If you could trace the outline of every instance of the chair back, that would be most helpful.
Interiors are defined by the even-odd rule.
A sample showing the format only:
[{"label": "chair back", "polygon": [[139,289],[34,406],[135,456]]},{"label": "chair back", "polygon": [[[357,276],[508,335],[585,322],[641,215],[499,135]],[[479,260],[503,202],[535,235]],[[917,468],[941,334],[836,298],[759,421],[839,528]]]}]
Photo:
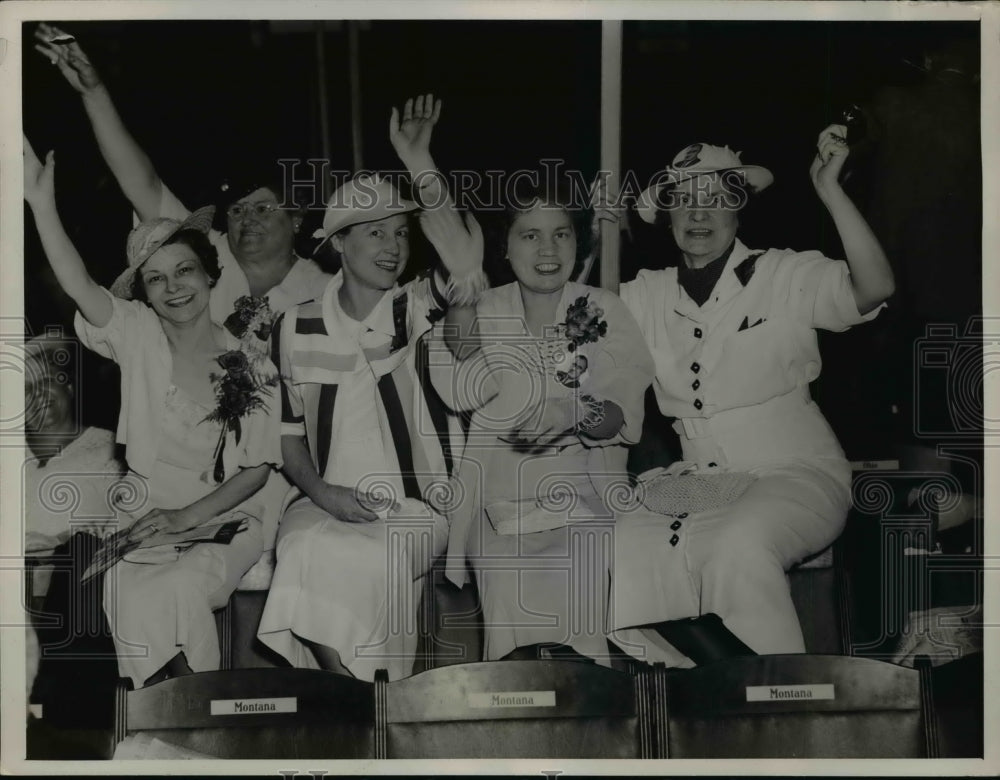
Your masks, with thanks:
[{"label": "chair back", "polygon": [[130,692],[121,683],[116,697],[115,730],[116,744],[128,735],[142,732],[177,747],[221,758],[262,759],[298,758],[309,759],[374,758],[375,714],[373,684],[326,671],[276,668],[220,671],[186,675]]},{"label": "chair back", "polygon": [[937,751],[933,717],[933,705],[928,668],[912,669],[872,659],[804,654],[733,658],[689,670],[655,669],[653,684],[659,753],[662,758],[858,758],[935,757]]},{"label": "chair back", "polygon": [[634,676],[600,666],[572,661],[493,661],[440,667],[391,683],[376,679],[376,697],[385,731],[378,737],[383,757],[394,758],[652,758],[652,725],[648,694],[649,673],[644,671]]}]

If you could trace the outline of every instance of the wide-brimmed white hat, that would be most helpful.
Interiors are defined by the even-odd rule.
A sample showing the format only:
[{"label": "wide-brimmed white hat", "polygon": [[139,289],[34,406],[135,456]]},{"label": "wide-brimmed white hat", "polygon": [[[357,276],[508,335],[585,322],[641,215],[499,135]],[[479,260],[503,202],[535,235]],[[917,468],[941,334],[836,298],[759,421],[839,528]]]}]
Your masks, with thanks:
[{"label": "wide-brimmed white hat", "polygon": [[772,183],[774,178],[769,170],[760,166],[743,164],[739,157],[741,153],[732,151],[728,146],[721,147],[703,143],[694,143],[681,150],[673,159],[670,165],[659,175],[654,183],[640,194],[636,208],[640,217],[648,223],[654,223],[657,209],[662,208],[658,197],[663,189],[675,186],[682,182],[705,175],[735,173],[754,192],[760,192]]},{"label": "wide-brimmed white hat", "polygon": [[313,237],[321,239],[314,252],[322,246],[335,234],[353,225],[380,220],[398,214],[417,210],[420,206],[415,202],[403,198],[390,181],[377,175],[371,176],[364,175],[349,180],[335,191],[330,198],[327,205],[322,228],[313,233]]},{"label": "wide-brimmed white hat", "polygon": [[110,292],[117,297],[128,300],[132,299],[132,283],[136,272],[149,257],[174,235],[182,230],[191,229],[206,234],[210,231],[215,211],[215,206],[208,206],[196,210],[183,220],[168,218],[158,218],[142,222],[131,231],[127,239],[126,252],[128,267],[119,275],[110,288]]}]

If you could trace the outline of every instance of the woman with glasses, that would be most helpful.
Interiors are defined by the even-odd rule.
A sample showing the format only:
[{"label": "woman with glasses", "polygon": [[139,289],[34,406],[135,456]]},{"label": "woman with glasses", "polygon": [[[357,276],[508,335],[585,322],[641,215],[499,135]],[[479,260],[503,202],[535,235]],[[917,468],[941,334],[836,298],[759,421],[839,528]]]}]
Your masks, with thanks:
[{"label": "woman with glasses", "polygon": [[[219,202],[225,212],[226,230],[222,233],[212,230],[207,234],[218,255],[220,277],[211,291],[210,310],[212,320],[225,324],[253,348],[254,333],[266,340],[272,320],[291,306],[314,299],[332,277],[314,261],[297,255],[294,246],[305,217],[301,209],[283,207],[284,187],[281,171],[273,164],[256,171],[246,171],[220,186]],[[101,77],[77,42],[58,28],[42,23],[35,32],[36,49],[50,60],[81,97],[103,156],[141,221],[160,217],[183,220],[191,213],[164,184],[148,156],[126,128]],[[273,473],[262,493],[265,506],[265,550],[272,549],[280,507],[291,486],[280,472]],[[58,35],[69,39],[70,43],[52,43]],[[249,319],[256,324],[251,328],[242,327]]]},{"label": "woman with glasses", "polygon": [[[114,543],[141,543],[105,574],[104,609],[114,638],[120,672],[138,687],[171,676],[219,668],[220,651],[213,611],[224,606],[243,575],[258,558],[263,548],[262,507],[256,495],[281,460],[274,366],[258,352],[247,352],[233,334],[212,320],[209,309],[210,291],[219,277],[218,256],[206,236],[215,209],[201,209],[182,221],[163,218],[142,222],[129,235],[126,250],[128,266],[108,291],[95,283],[64,229],[55,206],[53,152],[41,163],[25,139],[24,188],[46,254],[59,283],[78,308],[76,328],[83,345],[120,364],[122,400],[116,441],[124,445],[127,465],[147,491],[142,512]],[[241,529],[226,543],[178,544],[171,536],[222,519]]]}]

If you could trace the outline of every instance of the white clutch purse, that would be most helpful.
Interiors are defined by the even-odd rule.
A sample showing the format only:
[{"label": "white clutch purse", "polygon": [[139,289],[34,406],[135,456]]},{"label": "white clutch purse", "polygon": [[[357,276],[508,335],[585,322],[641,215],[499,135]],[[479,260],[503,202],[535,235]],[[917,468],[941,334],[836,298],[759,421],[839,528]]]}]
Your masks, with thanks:
[{"label": "white clutch purse", "polygon": [[688,514],[721,508],[737,500],[756,479],[753,475],[745,472],[727,472],[714,467],[699,467],[691,462],[679,462],[666,469],[659,468],[648,471],[639,476],[636,492],[639,501],[652,512],[669,515]]}]

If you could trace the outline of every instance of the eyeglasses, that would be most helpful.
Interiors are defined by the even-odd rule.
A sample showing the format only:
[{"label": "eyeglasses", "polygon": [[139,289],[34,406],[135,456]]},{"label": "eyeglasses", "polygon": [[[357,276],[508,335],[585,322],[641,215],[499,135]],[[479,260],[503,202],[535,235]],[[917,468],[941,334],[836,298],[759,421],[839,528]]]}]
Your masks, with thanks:
[{"label": "eyeglasses", "polygon": [[256,218],[264,218],[269,216],[276,211],[280,210],[279,206],[272,202],[259,202],[255,203],[237,203],[233,204],[227,208],[226,212],[229,218],[236,220],[241,220],[251,212]]}]

